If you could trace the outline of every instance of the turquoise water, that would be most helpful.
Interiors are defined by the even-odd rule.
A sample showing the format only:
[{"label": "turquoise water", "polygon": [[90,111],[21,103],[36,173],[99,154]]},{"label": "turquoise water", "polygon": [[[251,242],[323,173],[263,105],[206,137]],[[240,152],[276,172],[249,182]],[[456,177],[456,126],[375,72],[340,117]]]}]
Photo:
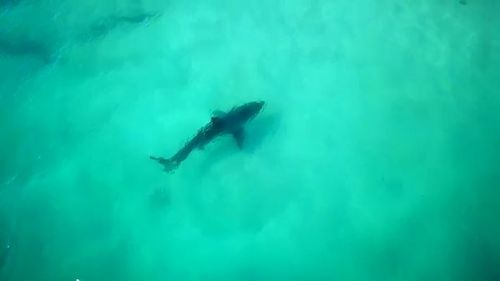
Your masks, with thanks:
[{"label": "turquoise water", "polygon": [[[0,0],[0,280],[83,280],[384,280],[500,280],[500,33],[499,0],[418,0],[388,1],[384,0],[196,1],[123,0],[119,1]],[[172,174],[165,173],[148,155],[171,156],[209,120],[212,112],[255,100],[267,101],[264,110],[247,127],[246,147],[239,151],[231,137],[222,137],[194,153]]]}]

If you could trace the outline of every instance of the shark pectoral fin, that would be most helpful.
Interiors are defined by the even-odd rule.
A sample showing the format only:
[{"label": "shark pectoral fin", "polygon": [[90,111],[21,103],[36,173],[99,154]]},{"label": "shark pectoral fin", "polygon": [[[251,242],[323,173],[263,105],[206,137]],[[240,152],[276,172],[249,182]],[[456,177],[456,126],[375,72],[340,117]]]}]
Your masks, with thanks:
[{"label": "shark pectoral fin", "polygon": [[242,149],[243,147],[245,135],[244,136],[244,131],[243,127],[237,129],[233,131],[232,130],[232,135],[235,140],[237,145],[239,149]]}]

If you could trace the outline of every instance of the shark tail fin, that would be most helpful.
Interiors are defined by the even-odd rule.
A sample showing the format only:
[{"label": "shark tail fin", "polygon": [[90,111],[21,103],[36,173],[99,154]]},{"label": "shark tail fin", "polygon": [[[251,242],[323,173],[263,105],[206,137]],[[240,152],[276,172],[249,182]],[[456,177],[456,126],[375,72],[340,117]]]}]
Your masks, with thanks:
[{"label": "shark tail fin", "polygon": [[164,171],[167,172],[173,172],[178,166],[178,162],[170,159],[167,159],[162,157],[158,157],[150,156],[150,160],[151,159],[156,161],[164,167]]}]

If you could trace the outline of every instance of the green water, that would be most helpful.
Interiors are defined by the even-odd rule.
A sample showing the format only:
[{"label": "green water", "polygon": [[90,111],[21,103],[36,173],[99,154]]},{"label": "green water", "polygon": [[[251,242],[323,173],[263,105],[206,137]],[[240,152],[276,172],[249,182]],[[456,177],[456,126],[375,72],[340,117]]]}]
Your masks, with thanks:
[{"label": "green water", "polygon": [[[0,0],[0,281],[182,280],[381,280],[500,280],[500,0],[443,0],[391,1],[387,0],[193,1],[128,0],[120,1]],[[247,145],[241,152],[230,137],[222,137],[200,151],[196,151],[172,174],[165,173],[148,155],[171,156],[209,120],[212,111],[259,99],[267,101],[264,111],[247,126]]]}]

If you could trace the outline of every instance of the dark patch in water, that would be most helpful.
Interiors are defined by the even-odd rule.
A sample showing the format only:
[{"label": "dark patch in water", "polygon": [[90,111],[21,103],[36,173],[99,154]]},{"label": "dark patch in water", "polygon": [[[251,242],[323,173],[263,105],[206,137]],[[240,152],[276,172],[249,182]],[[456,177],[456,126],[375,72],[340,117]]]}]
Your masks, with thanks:
[{"label": "dark patch in water", "polygon": [[52,53],[50,49],[44,44],[33,40],[28,39],[12,40],[8,38],[4,38],[0,37],[0,54],[16,57],[31,57],[41,61],[45,63],[50,63],[52,60]]},{"label": "dark patch in water", "polygon": [[123,26],[128,25],[137,25],[146,23],[155,18],[159,17],[161,15],[157,13],[142,13],[134,15],[126,16],[111,16],[100,21],[91,26],[90,29],[84,36],[85,39],[96,39],[101,38],[105,36],[112,31]]},{"label": "dark patch in water", "polygon": [[0,0],[0,7],[11,7],[16,5],[20,3],[22,1],[18,0]]},{"label": "dark patch in water", "polygon": [[250,152],[254,151],[261,146],[263,142],[279,129],[281,121],[281,115],[274,113],[267,114],[263,114],[263,116],[252,121],[247,127],[247,141],[243,149],[244,150]]},{"label": "dark patch in water", "polygon": [[168,206],[170,203],[170,193],[168,188],[164,187],[157,187],[150,195],[150,203],[153,208],[157,209],[161,209]]},{"label": "dark patch in water", "polygon": [[9,254],[11,250],[11,245],[9,244],[7,244],[1,248],[0,251],[0,270],[4,267],[8,259]]}]

